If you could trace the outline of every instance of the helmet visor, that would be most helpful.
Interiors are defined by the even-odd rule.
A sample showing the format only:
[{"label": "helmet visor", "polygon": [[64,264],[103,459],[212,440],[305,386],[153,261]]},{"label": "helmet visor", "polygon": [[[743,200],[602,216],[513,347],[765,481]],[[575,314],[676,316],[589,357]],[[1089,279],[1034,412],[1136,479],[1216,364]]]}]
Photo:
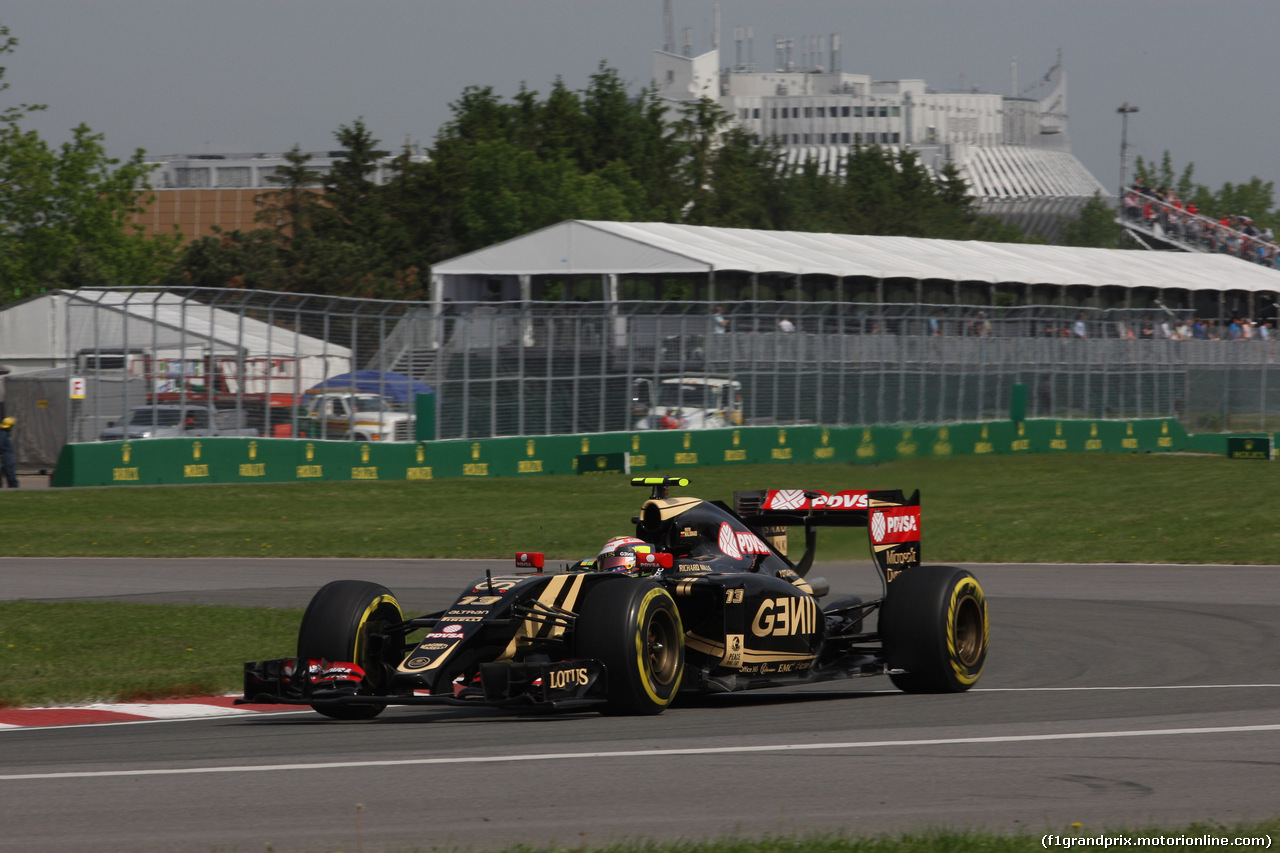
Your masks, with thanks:
[{"label": "helmet visor", "polygon": [[634,554],[612,554],[600,558],[597,562],[597,569],[600,571],[611,571],[615,572],[630,571],[635,568],[636,562]]}]

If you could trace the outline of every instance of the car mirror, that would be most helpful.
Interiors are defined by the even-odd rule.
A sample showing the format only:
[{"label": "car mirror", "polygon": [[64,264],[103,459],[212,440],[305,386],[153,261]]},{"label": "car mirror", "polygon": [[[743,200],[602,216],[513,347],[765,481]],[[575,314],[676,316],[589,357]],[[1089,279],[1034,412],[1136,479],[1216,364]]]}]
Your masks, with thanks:
[{"label": "car mirror", "polygon": [[672,567],[673,563],[673,557],[671,553],[661,552],[656,553],[636,554],[636,560],[637,568],[658,569],[668,569]]},{"label": "car mirror", "polygon": [[515,560],[515,568],[537,569],[541,570],[544,566],[544,554],[533,552],[523,552],[516,555]]}]

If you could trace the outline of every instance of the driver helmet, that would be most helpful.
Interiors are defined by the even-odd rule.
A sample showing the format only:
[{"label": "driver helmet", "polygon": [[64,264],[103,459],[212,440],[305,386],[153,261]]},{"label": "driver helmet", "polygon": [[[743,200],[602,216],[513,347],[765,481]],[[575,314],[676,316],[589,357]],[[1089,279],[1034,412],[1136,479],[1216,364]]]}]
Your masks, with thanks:
[{"label": "driver helmet", "polygon": [[637,564],[636,553],[650,553],[653,547],[639,538],[628,536],[616,536],[607,541],[597,556],[595,562],[595,570],[631,574],[635,573]]}]

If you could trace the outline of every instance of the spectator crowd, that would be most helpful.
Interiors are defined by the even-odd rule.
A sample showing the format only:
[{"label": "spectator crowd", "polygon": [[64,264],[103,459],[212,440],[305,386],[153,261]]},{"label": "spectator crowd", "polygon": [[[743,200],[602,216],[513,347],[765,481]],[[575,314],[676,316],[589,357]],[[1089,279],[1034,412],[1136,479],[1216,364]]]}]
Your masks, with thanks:
[{"label": "spectator crowd", "polygon": [[1209,252],[1228,254],[1272,268],[1280,268],[1280,248],[1270,227],[1259,229],[1250,217],[1243,215],[1226,215],[1218,219],[1201,215],[1195,202],[1182,200],[1177,194],[1164,188],[1148,188],[1140,179],[1126,189],[1122,202],[1124,216],[1128,221],[1139,224],[1168,239]]}]

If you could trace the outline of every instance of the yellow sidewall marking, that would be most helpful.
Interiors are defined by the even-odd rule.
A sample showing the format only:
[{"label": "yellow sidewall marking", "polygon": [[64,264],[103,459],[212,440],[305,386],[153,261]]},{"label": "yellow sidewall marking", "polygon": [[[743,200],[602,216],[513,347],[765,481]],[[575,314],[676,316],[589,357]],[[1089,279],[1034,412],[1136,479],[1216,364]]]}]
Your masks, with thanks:
[{"label": "yellow sidewall marking", "polygon": [[[655,693],[650,679],[648,675],[646,637],[647,633],[644,629],[652,601],[656,598],[664,597],[671,600],[663,588],[659,587],[650,590],[643,598],[639,609],[636,630],[637,671],[645,691],[652,701],[659,706],[669,705],[677,690],[683,673],[683,661],[673,680],[671,694],[664,699]],[[675,628],[675,638],[677,642],[684,634],[679,612],[671,601]]]},{"label": "yellow sidewall marking", "polygon": [[[977,681],[981,674],[989,639],[989,631],[984,592],[975,578],[966,577],[952,587],[947,622],[948,659],[958,682],[970,686]],[[960,661],[956,645],[956,615],[962,599],[971,596],[979,607],[982,617],[982,643],[979,663],[975,670],[971,670]]]},{"label": "yellow sidewall marking", "polygon": [[387,604],[393,606],[401,621],[403,621],[402,611],[394,595],[386,594],[375,598],[366,608],[359,621],[353,651],[353,663],[360,664],[361,645],[365,627],[372,614],[380,607]]}]

